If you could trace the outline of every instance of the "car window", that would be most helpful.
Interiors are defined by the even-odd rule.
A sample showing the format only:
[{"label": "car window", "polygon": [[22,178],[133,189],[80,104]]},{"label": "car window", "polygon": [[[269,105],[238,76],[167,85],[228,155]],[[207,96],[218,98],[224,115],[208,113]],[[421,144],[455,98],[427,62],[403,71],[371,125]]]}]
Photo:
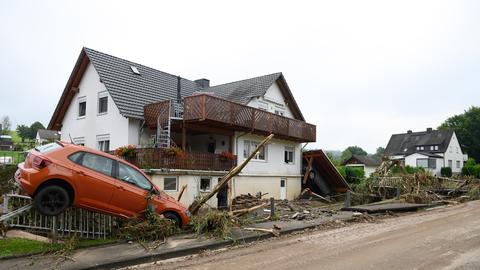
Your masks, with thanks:
[{"label": "car window", "polygon": [[68,157],[68,159],[77,164],[81,164],[82,160],[81,159],[83,152],[77,152],[73,154]]},{"label": "car window", "polygon": [[112,176],[113,160],[102,156],[90,153],[85,152],[83,156],[82,162],[82,166],[83,166],[108,176]]},{"label": "car window", "polygon": [[152,189],[152,185],[148,179],[142,174],[137,170],[127,165],[120,162],[119,163],[119,168],[118,179],[119,179],[125,182],[129,183],[146,190],[150,190]]}]

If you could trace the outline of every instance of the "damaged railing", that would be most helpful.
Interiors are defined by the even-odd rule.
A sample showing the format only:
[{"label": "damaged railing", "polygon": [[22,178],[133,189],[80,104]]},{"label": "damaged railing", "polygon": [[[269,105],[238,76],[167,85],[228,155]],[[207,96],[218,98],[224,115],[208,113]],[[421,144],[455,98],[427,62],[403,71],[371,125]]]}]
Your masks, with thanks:
[{"label": "damaged railing", "polygon": [[[216,154],[205,152],[180,152],[177,154],[172,154],[164,149],[158,148],[137,148],[134,155],[131,157],[120,157],[123,159],[142,169],[173,169],[196,170],[225,171],[229,170],[237,164],[237,157],[233,154],[230,159],[225,157],[220,154]],[[113,150],[110,154],[114,154]]]},{"label": "damaged railing", "polygon": [[[111,216],[83,209],[70,207],[57,216],[43,216],[34,209],[22,214],[17,215],[4,222],[7,227],[27,229],[31,231],[35,231],[55,234],[53,235],[64,236],[76,235],[80,238],[86,238],[90,239],[105,238],[111,235],[118,226],[118,218]],[[31,197],[14,194],[5,194],[3,197],[3,203],[2,207],[4,214],[6,214],[17,209],[31,204]]]}]

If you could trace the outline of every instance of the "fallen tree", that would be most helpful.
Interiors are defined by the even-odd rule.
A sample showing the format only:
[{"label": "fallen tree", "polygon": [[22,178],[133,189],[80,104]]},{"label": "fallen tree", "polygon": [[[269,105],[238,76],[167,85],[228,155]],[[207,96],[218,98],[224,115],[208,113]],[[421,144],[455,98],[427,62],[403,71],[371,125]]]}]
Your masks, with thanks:
[{"label": "fallen tree", "polygon": [[271,134],[262,141],[250,155],[247,159],[246,159],[239,165],[238,165],[232,169],[224,176],[222,178],[212,190],[211,192],[202,197],[195,201],[189,206],[189,212],[193,215],[197,214],[198,210],[211,198],[220,191],[221,188],[226,184],[235,176],[239,174],[242,170],[254,156],[258,153],[260,149],[275,136]]}]

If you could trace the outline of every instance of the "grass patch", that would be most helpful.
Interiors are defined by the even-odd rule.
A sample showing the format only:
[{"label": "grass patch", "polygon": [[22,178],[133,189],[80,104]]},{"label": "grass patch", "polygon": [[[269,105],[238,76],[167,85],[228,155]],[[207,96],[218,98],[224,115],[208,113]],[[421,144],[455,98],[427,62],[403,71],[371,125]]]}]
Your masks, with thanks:
[{"label": "grass patch", "polygon": [[72,245],[67,239],[65,244],[61,243],[54,244],[46,243],[41,242],[32,240],[16,238],[7,238],[5,239],[0,239],[0,258],[4,257],[13,256],[25,255],[39,253],[49,253],[63,250],[67,248],[70,249],[84,248],[113,243],[118,241],[115,239],[86,239],[80,240],[75,243],[73,247],[66,245]]},{"label": "grass patch", "polygon": [[32,240],[15,238],[8,238],[6,239],[0,239],[0,257],[1,257],[30,254],[35,253],[50,252],[58,250],[62,248],[62,244],[50,244]]},{"label": "grass patch", "polygon": [[25,152],[17,151],[0,151],[0,157],[12,157],[13,159],[13,163],[15,164],[23,162],[25,159]]}]

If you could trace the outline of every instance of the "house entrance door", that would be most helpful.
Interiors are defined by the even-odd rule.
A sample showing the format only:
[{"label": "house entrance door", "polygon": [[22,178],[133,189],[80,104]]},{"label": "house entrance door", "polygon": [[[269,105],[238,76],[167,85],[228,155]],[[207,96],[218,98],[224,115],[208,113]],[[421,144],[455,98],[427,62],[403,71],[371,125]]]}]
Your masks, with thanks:
[{"label": "house entrance door", "polygon": [[[218,203],[217,208],[220,209],[227,209],[228,207],[228,183],[224,184],[226,185],[223,185],[217,194],[217,199]],[[221,178],[217,179],[220,181]]]},{"label": "house entrance door", "polygon": [[283,177],[280,181],[280,199],[285,201],[287,192],[286,187],[286,179],[284,178]]}]

